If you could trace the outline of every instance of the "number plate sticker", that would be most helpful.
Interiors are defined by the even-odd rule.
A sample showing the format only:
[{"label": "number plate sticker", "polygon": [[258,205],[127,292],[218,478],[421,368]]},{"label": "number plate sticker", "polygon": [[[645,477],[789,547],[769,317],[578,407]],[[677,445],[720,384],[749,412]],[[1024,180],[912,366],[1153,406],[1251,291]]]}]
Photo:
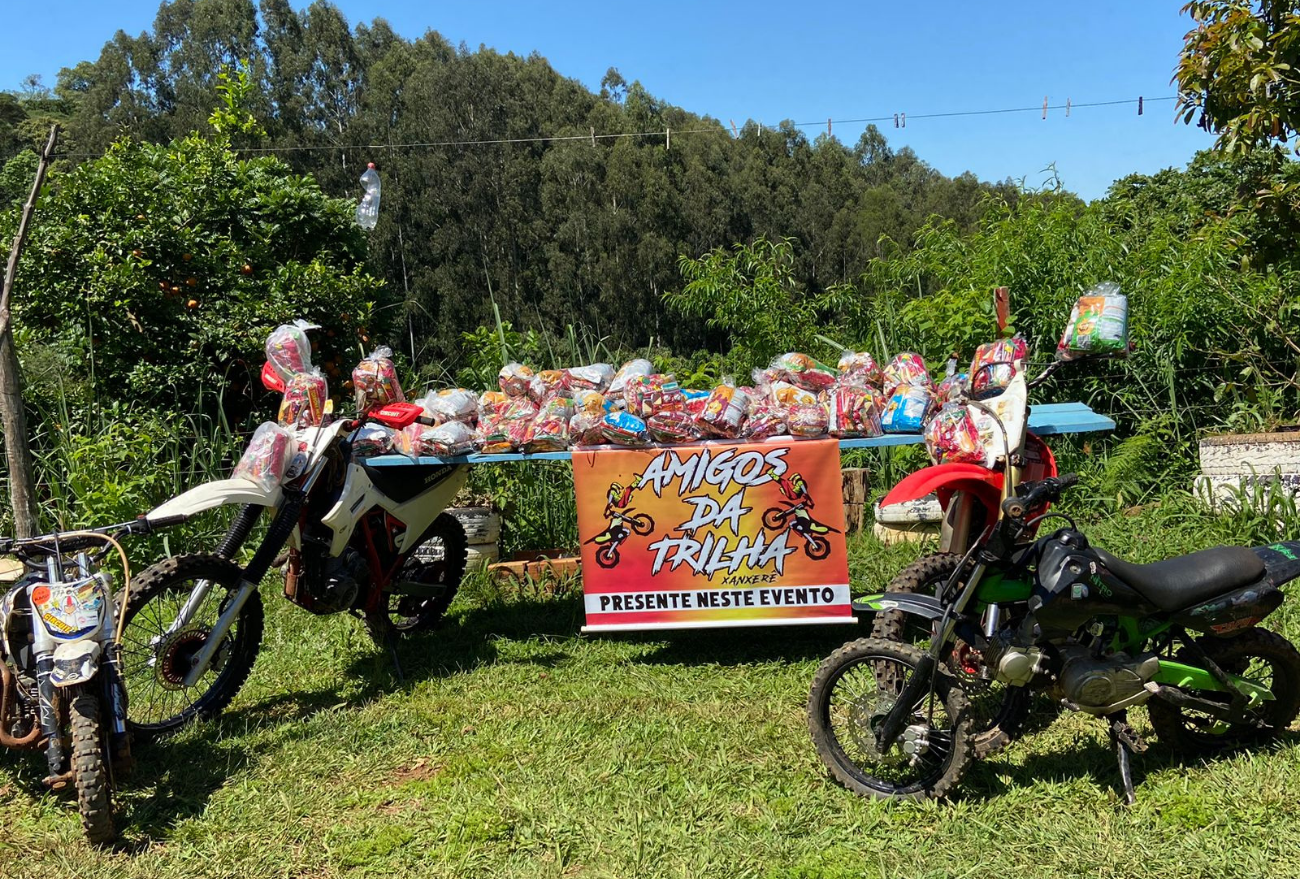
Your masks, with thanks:
[{"label": "number plate sticker", "polygon": [[32,602],[50,635],[59,639],[72,639],[82,637],[94,631],[101,624],[105,608],[104,590],[99,581],[93,578],[51,585],[43,584],[34,587],[31,594]]}]

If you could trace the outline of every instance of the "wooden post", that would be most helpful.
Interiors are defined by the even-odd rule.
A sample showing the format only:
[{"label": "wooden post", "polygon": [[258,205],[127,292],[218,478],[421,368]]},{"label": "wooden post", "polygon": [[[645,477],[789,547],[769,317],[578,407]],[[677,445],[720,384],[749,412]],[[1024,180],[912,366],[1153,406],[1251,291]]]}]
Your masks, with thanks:
[{"label": "wooden post", "polygon": [[23,207],[20,222],[10,253],[0,294],[0,426],[3,430],[16,537],[34,536],[37,530],[37,512],[33,461],[28,441],[24,404],[22,398],[22,374],[13,340],[10,303],[19,258],[27,237],[31,219],[58,137],[59,127],[56,123],[51,128],[48,140],[39,161],[35,179],[28,199]]},{"label": "wooden post", "polygon": [[861,530],[868,514],[867,498],[868,494],[870,470],[861,468],[846,468],[841,471],[842,475],[842,488],[846,527],[846,531],[850,533]]}]

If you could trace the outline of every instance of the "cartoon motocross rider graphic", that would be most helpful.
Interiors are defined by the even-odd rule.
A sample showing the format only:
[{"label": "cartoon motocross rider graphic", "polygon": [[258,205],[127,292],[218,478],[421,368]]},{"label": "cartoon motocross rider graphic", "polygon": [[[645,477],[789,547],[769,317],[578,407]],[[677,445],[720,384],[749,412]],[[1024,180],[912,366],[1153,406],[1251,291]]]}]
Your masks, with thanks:
[{"label": "cartoon motocross rider graphic", "polygon": [[831,543],[824,535],[837,530],[821,523],[812,518],[809,512],[815,505],[804,478],[797,472],[788,472],[782,475],[773,468],[766,473],[777,485],[785,499],[782,506],[770,508],[764,512],[762,519],[765,528],[778,532],[788,528],[805,540],[804,552],[811,560],[822,560],[830,554]]},{"label": "cartoon motocross rider graphic", "polygon": [[619,546],[633,533],[644,536],[650,534],[654,528],[653,518],[644,513],[636,513],[630,506],[632,493],[643,484],[639,474],[628,487],[616,482],[611,483],[607,495],[607,503],[604,514],[609,521],[606,530],[585,542],[597,545],[596,560],[601,567],[611,568],[619,564]]}]

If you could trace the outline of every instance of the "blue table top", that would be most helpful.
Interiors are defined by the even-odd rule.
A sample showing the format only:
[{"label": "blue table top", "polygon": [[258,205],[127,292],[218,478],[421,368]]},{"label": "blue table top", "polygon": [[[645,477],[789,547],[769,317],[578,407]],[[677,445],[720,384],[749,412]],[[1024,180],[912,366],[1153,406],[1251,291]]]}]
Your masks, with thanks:
[{"label": "blue table top", "polygon": [[[1031,406],[1028,429],[1040,436],[1115,430],[1116,425],[1113,420],[1095,412],[1083,402],[1038,404]],[[392,454],[367,459],[370,466],[401,466],[415,463],[422,464],[460,463],[477,464],[500,463],[524,461],[570,461],[574,453],[570,451],[491,454],[471,454],[443,459],[434,457],[411,458],[403,455]],[[920,433],[908,434],[888,434],[876,437],[840,440],[840,448],[847,449],[893,446],[922,443],[924,438]],[[600,446],[593,449],[624,448],[619,446]],[[721,440],[716,442],[734,442]]]}]

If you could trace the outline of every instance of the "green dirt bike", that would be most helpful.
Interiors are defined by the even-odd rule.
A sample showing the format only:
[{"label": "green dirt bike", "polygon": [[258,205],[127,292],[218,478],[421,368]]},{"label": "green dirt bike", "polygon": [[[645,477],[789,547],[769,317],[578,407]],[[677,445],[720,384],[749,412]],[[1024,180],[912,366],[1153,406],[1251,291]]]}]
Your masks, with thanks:
[{"label": "green dirt bike", "polygon": [[[905,591],[871,595],[853,604],[857,612],[902,615],[929,632],[928,646],[875,637],[850,642],[825,659],[815,675],[808,706],[809,728],[819,755],[837,780],[856,793],[874,798],[923,800],[949,793],[979,749],[978,737],[994,731],[1009,739],[1028,709],[1030,694],[1043,693],[1061,706],[1105,719],[1117,758],[1126,802],[1135,802],[1129,754],[1145,750],[1146,744],[1127,721],[1127,709],[1145,704],[1156,736],[1184,754],[1204,754],[1264,742],[1281,734],[1300,712],[1300,652],[1282,636],[1255,626],[1284,601],[1279,587],[1300,575],[1300,540],[1257,548],[1219,547],[1147,565],[1131,564],[1092,546],[1066,514],[1042,511],[1078,479],[1067,475],[1019,485],[1002,503],[999,518],[963,555],[923,560],[934,571],[948,574],[935,592]],[[976,717],[971,702],[991,684],[1001,685],[1002,696],[992,719]],[[1065,526],[1047,536],[1026,540],[1049,517],[1064,520]]]}]

